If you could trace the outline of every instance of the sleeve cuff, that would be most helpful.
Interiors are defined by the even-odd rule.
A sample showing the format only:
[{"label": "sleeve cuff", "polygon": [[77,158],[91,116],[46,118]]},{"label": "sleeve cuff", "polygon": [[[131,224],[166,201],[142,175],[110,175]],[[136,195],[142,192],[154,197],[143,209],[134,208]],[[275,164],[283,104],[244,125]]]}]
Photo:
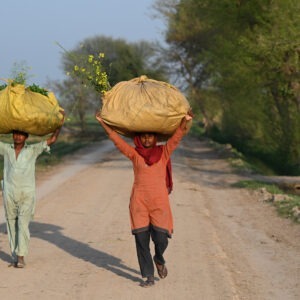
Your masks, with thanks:
[{"label": "sleeve cuff", "polygon": [[50,154],[51,150],[50,152],[51,148],[50,150],[50,146],[47,145],[47,141],[44,141],[43,143],[43,147],[44,151]]}]

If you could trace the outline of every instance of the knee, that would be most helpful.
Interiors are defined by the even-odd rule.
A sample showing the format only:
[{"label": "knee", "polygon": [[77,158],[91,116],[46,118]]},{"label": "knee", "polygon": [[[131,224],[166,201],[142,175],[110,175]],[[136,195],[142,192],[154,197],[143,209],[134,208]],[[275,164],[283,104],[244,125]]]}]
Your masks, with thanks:
[{"label": "knee", "polygon": [[160,244],[167,245],[168,243],[168,237],[167,233],[154,230],[153,229],[152,239],[155,244]]},{"label": "knee", "polygon": [[138,244],[143,244],[148,241],[149,241],[149,237],[150,235],[148,231],[144,231],[144,232],[135,233],[135,239]]}]

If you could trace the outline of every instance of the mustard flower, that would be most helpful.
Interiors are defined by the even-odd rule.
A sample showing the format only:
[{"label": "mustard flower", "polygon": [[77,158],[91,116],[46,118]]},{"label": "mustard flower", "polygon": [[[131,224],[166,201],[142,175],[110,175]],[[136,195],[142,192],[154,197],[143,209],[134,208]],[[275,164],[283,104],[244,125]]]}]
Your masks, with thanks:
[{"label": "mustard flower", "polygon": [[88,62],[91,63],[93,62],[94,56],[93,55],[89,55],[88,58]]}]

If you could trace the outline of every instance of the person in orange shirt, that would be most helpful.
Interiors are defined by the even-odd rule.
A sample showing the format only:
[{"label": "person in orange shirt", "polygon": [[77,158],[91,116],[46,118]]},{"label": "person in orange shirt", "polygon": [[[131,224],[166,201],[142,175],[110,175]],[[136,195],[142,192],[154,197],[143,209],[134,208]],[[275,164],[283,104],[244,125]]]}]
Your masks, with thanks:
[{"label": "person in orange shirt", "polygon": [[[163,255],[168,245],[168,238],[170,238],[173,232],[173,220],[168,195],[172,188],[172,181],[170,175],[170,157],[184,135],[187,131],[187,122],[191,120],[194,115],[190,111],[183,119],[173,135],[168,140],[165,145],[156,146],[157,138],[157,134],[152,132],[142,133],[137,133],[134,138],[135,147],[133,147],[126,142],[108,125],[104,122],[99,113],[95,116],[115,145],[122,153],[132,161],[134,173],[134,181],[131,194],[129,207],[130,211],[131,229],[135,237],[138,260],[142,277],[147,279],[140,285],[144,287],[149,287],[154,285],[154,264],[161,279],[165,278],[168,272]],[[150,249],[150,237],[154,243],[155,254],[152,261]]]}]

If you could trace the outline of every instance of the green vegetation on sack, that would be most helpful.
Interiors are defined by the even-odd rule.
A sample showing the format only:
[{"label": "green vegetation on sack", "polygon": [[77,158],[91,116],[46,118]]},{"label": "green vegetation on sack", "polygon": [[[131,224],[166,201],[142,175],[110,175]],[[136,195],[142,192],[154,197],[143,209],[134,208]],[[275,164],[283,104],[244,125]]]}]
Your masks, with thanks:
[{"label": "green vegetation on sack", "polygon": [[[26,62],[23,61],[18,63],[16,61],[13,65],[12,71],[11,78],[4,80],[13,86],[18,85],[23,85],[25,86],[27,90],[44,95],[44,96],[48,96],[48,91],[45,89],[34,83],[28,86],[26,86],[27,80],[31,77],[28,73],[31,68],[27,66]],[[8,84],[2,84],[4,85],[0,85],[0,91],[6,88]]]},{"label": "green vegetation on sack", "polygon": [[13,65],[11,73],[12,82],[16,84],[18,84],[25,85],[29,78],[33,76],[29,75],[29,70],[31,70],[31,67],[28,66],[26,62],[27,61],[21,61],[19,62],[15,62]]},{"label": "green vegetation on sack", "polygon": [[0,86],[0,91],[6,88],[8,86],[5,84],[1,85]]},{"label": "green vegetation on sack", "polygon": [[48,96],[48,91],[46,89],[42,88],[35,84],[33,84],[29,86],[28,85],[27,89],[33,92],[43,94],[41,95]]},{"label": "green vegetation on sack", "polygon": [[[39,86],[35,84],[33,84],[28,86],[25,88],[33,92],[43,94],[41,95],[48,96],[48,91],[46,89],[42,88]],[[17,84],[21,84],[14,80],[11,80],[11,83],[9,83],[13,86]],[[0,85],[0,91],[6,88],[7,86],[7,84],[3,84],[5,85]]]},{"label": "green vegetation on sack", "polygon": [[[43,94],[41,95],[48,96],[48,91],[46,89],[42,88],[39,86],[35,84],[33,84],[28,86],[25,88],[33,92]],[[2,84],[4,85],[0,85],[0,91],[5,89],[7,86],[7,84]],[[9,83],[13,86],[17,84],[21,84],[15,81],[16,80],[11,80],[11,83]]]}]

